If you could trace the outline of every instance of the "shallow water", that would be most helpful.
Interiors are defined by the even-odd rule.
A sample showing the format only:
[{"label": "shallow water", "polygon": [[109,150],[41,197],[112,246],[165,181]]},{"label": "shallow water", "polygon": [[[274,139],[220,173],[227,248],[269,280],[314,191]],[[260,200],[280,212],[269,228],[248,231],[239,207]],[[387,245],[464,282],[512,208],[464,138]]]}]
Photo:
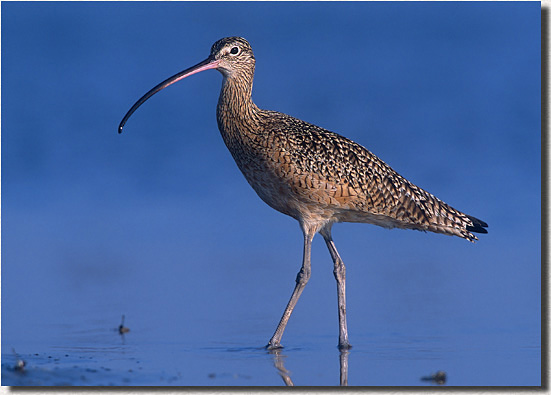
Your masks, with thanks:
[{"label": "shallow water", "polygon": [[[447,386],[538,386],[541,382],[541,34],[539,3],[399,2],[222,2],[218,3],[140,2],[2,2],[2,385],[261,385],[354,386],[439,385],[421,378],[444,370]],[[217,130],[215,108],[222,77],[215,71],[198,74],[156,95],[133,116],[122,135],[116,134],[119,121],[136,99],[163,79],[206,58],[215,39],[236,34],[246,37],[253,46],[257,63],[253,98],[260,107],[282,111],[343,134],[370,149],[402,175],[458,209],[488,222],[490,231],[476,243],[440,235],[355,224],[335,224],[332,235],[347,268],[347,310],[351,352],[341,355],[337,348],[337,303],[332,261],[319,235],[312,246],[312,276],[287,326],[279,355],[264,350],[292,291],[302,255],[302,237],[296,221],[272,210],[258,198],[236,167]],[[117,331],[122,314],[130,331],[122,337]],[[13,370],[18,358],[27,362],[24,371]]]},{"label": "shallow water", "polygon": [[[471,345],[472,338],[465,337],[452,339],[423,336],[396,339],[401,335],[357,338],[354,348],[343,355],[334,347],[334,339],[320,337],[295,339],[301,346],[290,346],[278,352],[268,352],[261,347],[248,346],[244,343],[226,343],[196,344],[156,342],[145,344],[135,342],[132,331],[123,337],[114,330],[103,329],[105,344],[95,340],[89,344],[57,344],[37,353],[30,353],[22,346],[17,355],[27,363],[24,371],[14,371],[16,355],[7,353],[2,358],[2,384],[16,386],[112,385],[135,386],[149,385],[174,386],[268,386],[276,385],[337,386],[342,383],[351,386],[403,386],[438,385],[421,379],[441,369],[447,373],[446,386],[537,385],[541,374],[537,368],[540,358],[539,347],[528,340],[523,344],[510,344],[508,349],[500,349],[505,339],[485,338],[483,347]],[[103,331],[99,329],[88,333],[91,339],[96,334]]]},{"label": "shallow water", "polygon": [[[269,283],[236,284],[241,275],[213,276],[191,291],[195,298],[169,283],[161,292],[155,285],[156,279],[121,275],[117,277],[118,287],[101,285],[112,282],[92,280],[95,286],[60,293],[65,301],[54,304],[51,298],[32,302],[33,306],[50,305],[50,310],[33,310],[33,315],[19,314],[17,326],[13,320],[4,326],[2,354],[2,385],[80,385],[269,386],[273,385],[336,386],[345,383],[351,386],[405,386],[438,385],[421,379],[438,371],[447,372],[446,386],[540,385],[540,358],[539,327],[503,319],[476,317],[484,308],[482,303],[477,314],[474,299],[468,299],[468,311],[461,312],[461,300],[450,300],[448,292],[437,282],[442,273],[419,272],[426,278],[425,289],[409,288],[398,282],[385,282],[376,274],[380,283],[361,288],[363,273],[349,274],[349,331],[353,349],[342,355],[336,347],[337,333],[336,294],[328,261],[323,274],[321,266],[307,287],[291,319],[283,339],[284,348],[277,353],[263,349],[276,324],[293,282],[294,276],[273,282],[282,284],[277,293]],[[121,318],[118,312],[125,314],[125,325],[131,331],[121,336],[118,331]],[[24,372],[14,370],[17,358],[26,361]],[[320,240],[314,254],[316,258],[324,251]],[[136,280],[143,281],[143,295],[139,295]],[[199,273],[192,267],[186,274],[199,278]],[[450,289],[458,285],[441,279]],[[373,303],[362,304],[362,300],[376,299]],[[213,275],[222,268],[216,264]],[[257,276],[267,278],[267,271]],[[413,273],[412,280],[420,282]],[[26,309],[24,302],[18,308]]]}]

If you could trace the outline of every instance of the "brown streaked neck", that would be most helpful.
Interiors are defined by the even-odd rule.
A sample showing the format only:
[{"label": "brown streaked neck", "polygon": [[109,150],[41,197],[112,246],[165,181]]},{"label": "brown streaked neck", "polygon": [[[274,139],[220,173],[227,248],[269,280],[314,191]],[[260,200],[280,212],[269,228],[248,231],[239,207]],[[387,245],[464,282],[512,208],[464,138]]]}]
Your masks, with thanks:
[{"label": "brown streaked neck", "polygon": [[258,123],[260,110],[252,100],[252,89],[254,72],[254,68],[251,70],[243,71],[229,75],[224,75],[224,78],[218,102],[217,111],[217,118],[220,130],[223,134],[244,133],[254,133]]}]

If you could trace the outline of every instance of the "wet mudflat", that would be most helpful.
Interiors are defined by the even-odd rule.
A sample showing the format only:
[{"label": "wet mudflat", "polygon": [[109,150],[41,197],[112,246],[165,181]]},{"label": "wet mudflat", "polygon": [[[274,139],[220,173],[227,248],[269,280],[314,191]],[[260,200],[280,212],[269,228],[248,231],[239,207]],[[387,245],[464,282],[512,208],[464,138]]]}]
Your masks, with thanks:
[{"label": "wet mudflat", "polygon": [[[417,317],[392,302],[394,313],[378,311],[371,320],[358,316],[357,303],[352,303],[351,324],[354,343],[350,352],[342,354],[337,349],[336,311],[329,308],[317,309],[311,294],[305,293],[305,302],[298,310],[284,338],[285,349],[269,352],[263,348],[277,319],[276,307],[272,318],[253,308],[254,318],[246,319],[246,307],[232,318],[231,309],[240,308],[229,299],[220,298],[217,304],[208,308],[208,318],[188,321],[183,318],[189,306],[182,308],[183,312],[146,312],[137,306],[126,313],[125,326],[130,331],[120,334],[120,315],[99,312],[92,306],[110,303],[99,294],[95,297],[76,298],[52,320],[37,313],[17,331],[3,334],[2,361],[2,385],[21,386],[266,386],[292,385],[313,386],[433,386],[506,385],[531,386],[540,384],[540,344],[537,332],[523,325],[500,327],[487,322],[477,323],[430,318],[428,308]],[[446,380],[440,384],[425,379],[439,371],[446,372]],[[428,307],[445,316],[444,306],[433,303]],[[16,369],[18,360],[26,362],[23,369]],[[120,308],[121,303],[116,301],[111,304]]]},{"label": "wet mudflat", "polygon": [[[174,345],[170,349],[141,347],[139,351],[137,345],[124,345],[100,348],[86,347],[82,348],[56,347],[47,353],[19,354],[28,364],[22,372],[14,370],[15,359],[10,355],[2,355],[2,384],[14,386],[271,386],[286,385],[309,386],[340,386],[341,374],[345,374],[343,383],[352,386],[489,385],[538,385],[540,371],[531,370],[526,366],[537,366],[539,359],[538,347],[527,347],[518,351],[486,352],[478,355],[480,363],[471,359],[475,353],[464,350],[430,350],[439,342],[428,339],[412,339],[412,345],[396,344],[392,350],[380,350],[381,346],[390,346],[381,342],[373,350],[357,349],[347,355],[348,372],[341,372],[339,353],[335,348],[324,351],[303,347],[270,353],[260,348],[241,347],[237,344],[190,348]],[[446,369],[446,381],[440,384],[422,378],[442,368]],[[498,364],[489,369],[483,369],[496,355],[500,357]],[[515,372],[514,376],[503,378],[502,372]]]},{"label": "wet mudflat", "polygon": [[[541,36],[540,3],[383,3],[379,2],[267,3],[82,3],[2,2],[2,329],[2,385],[269,386],[275,385],[349,386],[538,386],[541,382]],[[352,348],[348,354],[339,354],[336,289],[331,258],[319,235],[312,246],[312,276],[285,330],[280,354],[264,351],[292,291],[302,257],[302,236],[296,221],[272,210],[259,199],[236,167],[217,130],[215,110],[222,77],[215,71],[201,73],[163,91],[134,114],[123,135],[117,135],[118,122],[134,101],[159,81],[205,58],[214,40],[233,34],[244,36],[253,46],[257,63],[252,99],[262,108],[278,110],[337,132],[367,147],[402,175],[454,207],[487,221],[490,231],[475,244],[448,236],[354,224],[335,224],[332,235],[346,266],[348,329]],[[446,373],[443,384],[426,379],[439,372]],[[119,334],[122,315],[127,332]]]}]

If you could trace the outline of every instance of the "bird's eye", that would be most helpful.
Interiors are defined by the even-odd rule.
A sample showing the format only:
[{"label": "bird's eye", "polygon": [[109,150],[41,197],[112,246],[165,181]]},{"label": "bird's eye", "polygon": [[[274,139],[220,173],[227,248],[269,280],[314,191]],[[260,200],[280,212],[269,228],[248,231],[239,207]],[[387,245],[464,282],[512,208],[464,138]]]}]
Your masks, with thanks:
[{"label": "bird's eye", "polygon": [[230,54],[234,55],[238,54],[239,50],[239,48],[238,47],[234,47],[230,50]]}]

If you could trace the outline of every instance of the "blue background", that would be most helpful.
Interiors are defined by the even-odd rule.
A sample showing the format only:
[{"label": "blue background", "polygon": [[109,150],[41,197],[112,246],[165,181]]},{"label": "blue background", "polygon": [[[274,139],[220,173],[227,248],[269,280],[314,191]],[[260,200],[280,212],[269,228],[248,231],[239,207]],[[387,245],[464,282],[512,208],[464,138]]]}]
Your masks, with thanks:
[{"label": "blue background", "polygon": [[[206,58],[214,41],[225,36],[241,35],[251,42],[257,62],[253,98],[259,107],[280,111],[339,133],[367,147],[406,178],[460,210],[489,222],[489,233],[474,245],[458,238],[358,224],[336,224],[332,234],[347,267],[348,317],[351,344],[350,383],[357,385],[417,385],[419,376],[441,369],[447,370],[454,385],[540,385],[541,239],[540,3],[330,3],[95,3],[2,3],[2,285],[2,349],[4,362],[13,347],[32,362],[33,353],[80,355],[85,349],[106,366],[116,360],[124,371],[124,352],[146,363],[153,378],[145,384],[159,384],[163,362],[171,358],[176,384],[261,385],[282,384],[274,371],[264,376],[243,357],[235,363],[248,379],[209,380],[206,373],[224,371],[229,346],[236,351],[267,344],[291,292],[301,259],[302,237],[296,221],[269,208],[257,197],[235,165],[217,130],[215,110],[222,77],[214,70],[195,75],[155,95],[132,116],[122,135],[117,135],[118,122],[135,101],[158,82]],[[320,236],[313,241],[313,275],[291,319],[282,341],[297,384],[328,385],[325,374],[338,361],[336,293],[330,257]],[[123,313],[131,330],[123,347],[113,332]],[[186,360],[184,348],[195,357]]]}]

